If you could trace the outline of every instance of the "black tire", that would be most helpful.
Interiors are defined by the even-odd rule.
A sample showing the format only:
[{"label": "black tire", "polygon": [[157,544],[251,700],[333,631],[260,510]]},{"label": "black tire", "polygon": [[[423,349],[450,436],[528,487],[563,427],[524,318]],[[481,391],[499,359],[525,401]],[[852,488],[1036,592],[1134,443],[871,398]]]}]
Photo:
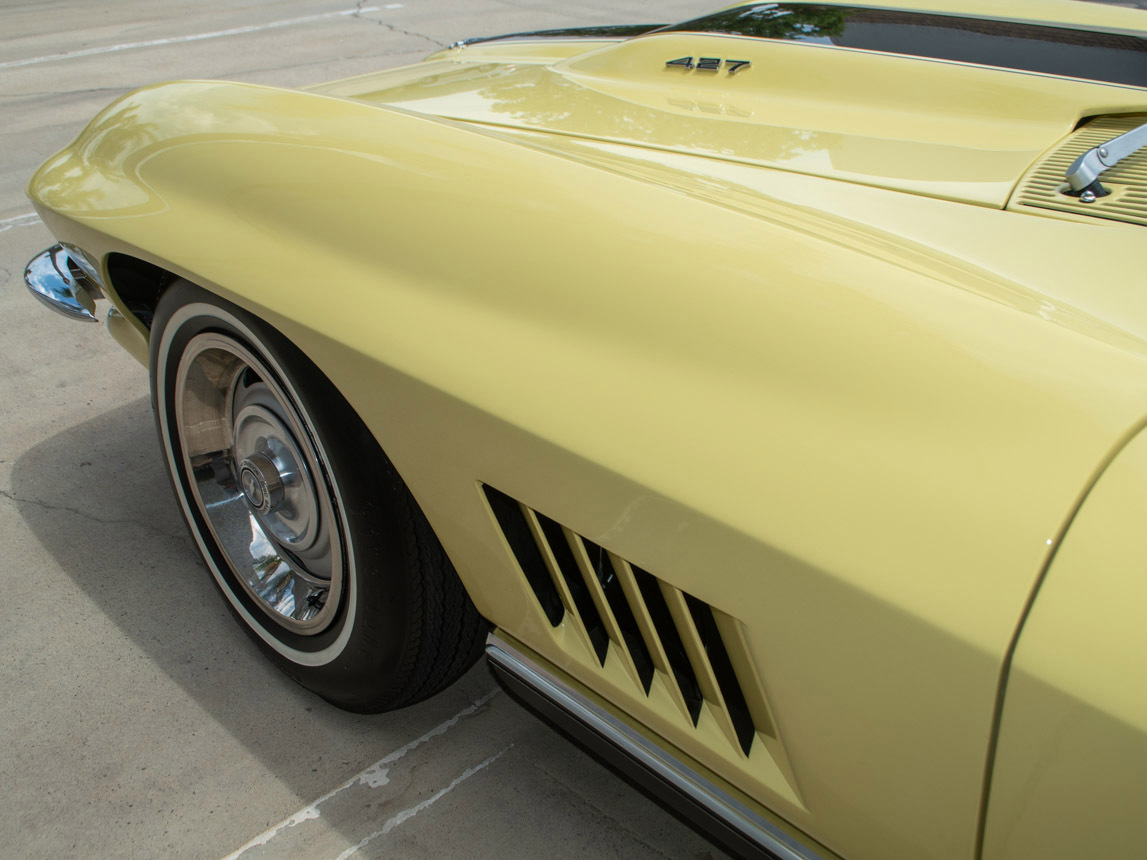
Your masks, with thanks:
[{"label": "black tire", "polygon": [[192,535],[231,611],[261,648],[290,677],[337,706],[357,712],[379,712],[416,702],[444,688],[469,668],[480,655],[487,626],[474,607],[417,503],[363,422],[319,369],[277,331],[243,310],[186,281],[176,281],[160,297],[151,332],[150,362],[153,409],[173,488]]}]

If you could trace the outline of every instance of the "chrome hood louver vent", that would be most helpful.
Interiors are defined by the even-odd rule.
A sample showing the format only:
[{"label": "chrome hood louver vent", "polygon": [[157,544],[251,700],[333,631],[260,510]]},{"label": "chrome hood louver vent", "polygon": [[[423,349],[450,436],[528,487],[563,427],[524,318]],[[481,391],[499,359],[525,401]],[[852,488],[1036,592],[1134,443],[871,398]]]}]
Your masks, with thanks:
[{"label": "chrome hood louver vent", "polygon": [[1020,182],[1008,206],[1014,211],[1050,210],[1147,226],[1147,148],[1139,150],[1102,174],[1101,181],[1110,194],[1089,203],[1063,193],[1067,186],[1065,174],[1074,161],[1085,152],[1147,122],[1147,114],[1100,117],[1077,130],[1039,160]]}]

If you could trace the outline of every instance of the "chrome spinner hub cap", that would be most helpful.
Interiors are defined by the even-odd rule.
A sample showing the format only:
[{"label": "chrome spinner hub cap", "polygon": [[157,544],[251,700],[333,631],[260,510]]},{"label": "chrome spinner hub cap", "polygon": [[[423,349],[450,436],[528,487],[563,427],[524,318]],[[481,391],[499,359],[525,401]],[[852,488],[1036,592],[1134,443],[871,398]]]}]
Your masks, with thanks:
[{"label": "chrome spinner hub cap", "polygon": [[[319,502],[315,495],[315,486],[292,434],[273,411],[257,402],[244,405],[235,419],[233,457],[238,463],[240,486],[249,505],[267,531],[294,551],[303,550],[312,545],[319,532]],[[245,390],[246,399],[267,395],[268,389]]]},{"label": "chrome spinner hub cap", "polygon": [[310,428],[266,361],[235,339],[209,331],[191,339],[182,357],[176,382],[175,413],[193,498],[238,582],[270,619],[295,633],[312,636],[328,627],[336,613],[344,581],[344,532],[336,499],[332,496]]}]

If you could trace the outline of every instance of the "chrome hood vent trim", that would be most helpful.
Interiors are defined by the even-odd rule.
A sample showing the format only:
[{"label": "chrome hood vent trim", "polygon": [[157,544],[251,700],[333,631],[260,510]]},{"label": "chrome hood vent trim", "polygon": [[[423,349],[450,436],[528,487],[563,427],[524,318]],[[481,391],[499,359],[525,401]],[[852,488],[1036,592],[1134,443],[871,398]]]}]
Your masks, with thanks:
[{"label": "chrome hood vent trim", "polygon": [[1088,151],[1106,143],[1119,134],[1135,129],[1147,121],[1147,114],[1100,117],[1072,133],[1038,161],[1021,180],[1007,208],[1015,211],[1043,212],[1047,210],[1147,226],[1147,148],[1137,150],[1102,173],[1102,183],[1107,195],[1089,198],[1068,195],[1069,187],[1065,177],[1071,165]]}]

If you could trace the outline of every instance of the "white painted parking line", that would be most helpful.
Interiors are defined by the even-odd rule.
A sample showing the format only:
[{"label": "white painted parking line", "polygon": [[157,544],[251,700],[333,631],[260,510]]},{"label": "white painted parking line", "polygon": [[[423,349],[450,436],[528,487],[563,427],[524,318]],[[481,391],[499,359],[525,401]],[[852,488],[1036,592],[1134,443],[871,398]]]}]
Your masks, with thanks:
[{"label": "white painted parking line", "polygon": [[[283,831],[305,821],[320,818],[319,807],[340,793],[357,785],[364,785],[375,788],[388,784],[389,766],[420,745],[450,730],[463,719],[476,713],[501,690],[495,687],[492,691],[419,737],[387,755],[334,789],[262,833],[225,857],[224,860],[235,860],[249,849],[267,844]],[[488,762],[477,767],[485,767]]]},{"label": "white painted parking line", "polygon": [[477,765],[469,768],[429,798],[412,807],[401,811],[386,821],[382,829],[376,831],[355,845],[342,852],[335,860],[346,860],[377,838],[390,832],[394,829],[432,805],[455,788],[460,784],[491,764],[512,748],[513,744],[489,757]]},{"label": "white painted parking line", "polygon": [[255,32],[308,23],[337,17],[356,16],[362,13],[379,11],[380,7],[371,6],[277,21],[205,33],[98,47],[0,63],[0,69],[21,67],[42,63],[91,56],[141,48],[170,45],[218,38]]},{"label": "white painted parking line", "polygon": [[30,226],[40,222],[39,216],[35,213],[29,213],[0,220],[0,233],[18,227]]}]

